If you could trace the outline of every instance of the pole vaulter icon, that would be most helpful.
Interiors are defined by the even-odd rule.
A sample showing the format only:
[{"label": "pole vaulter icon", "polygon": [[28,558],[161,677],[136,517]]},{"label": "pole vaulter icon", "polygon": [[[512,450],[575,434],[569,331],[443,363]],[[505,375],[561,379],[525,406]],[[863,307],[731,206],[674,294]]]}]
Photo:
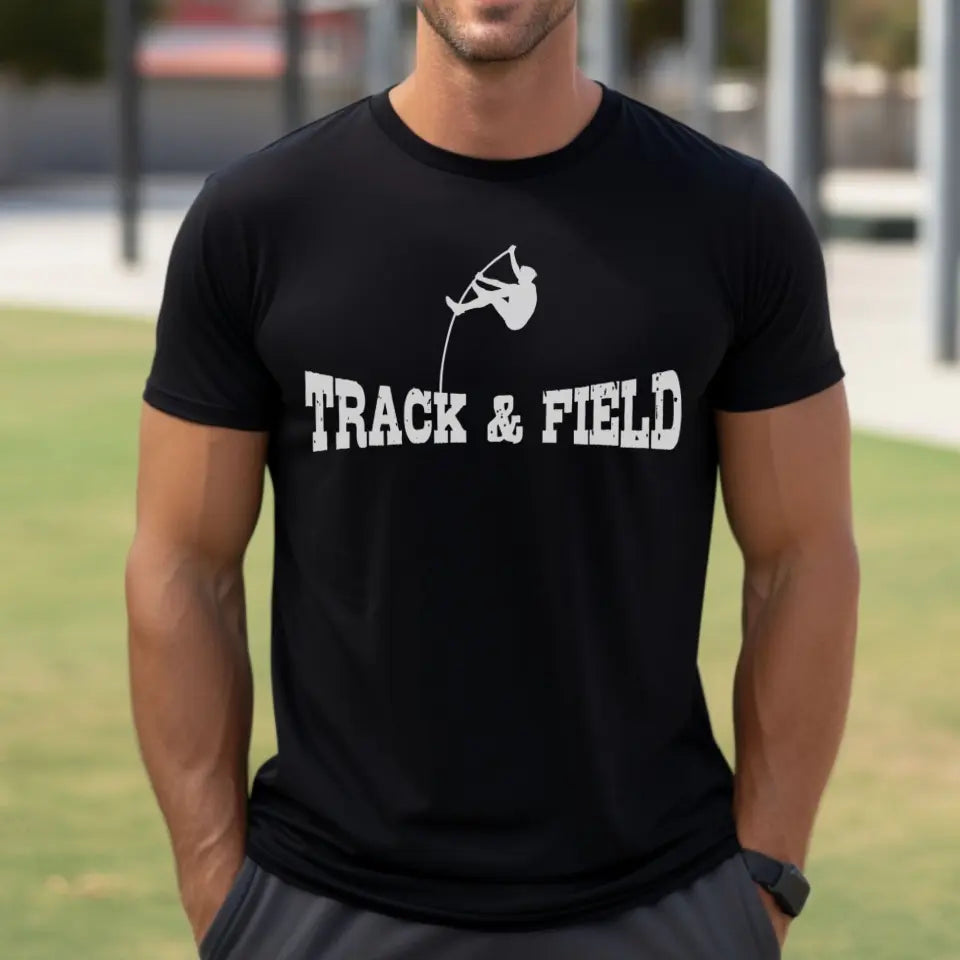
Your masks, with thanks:
[{"label": "pole vaulter icon", "polygon": [[[515,243],[491,261],[477,273],[457,302],[448,296],[445,303],[453,311],[443,351],[440,370],[439,391],[443,393],[443,380],[445,361],[454,323],[458,317],[469,311],[489,306],[494,307],[508,328],[515,331],[524,327],[532,317],[537,305],[537,290],[534,282],[538,274],[532,267],[519,265],[516,256]],[[509,257],[511,267],[516,278],[516,282],[504,282],[486,276],[486,272],[505,257]],[[472,293],[472,299],[465,299]]]}]

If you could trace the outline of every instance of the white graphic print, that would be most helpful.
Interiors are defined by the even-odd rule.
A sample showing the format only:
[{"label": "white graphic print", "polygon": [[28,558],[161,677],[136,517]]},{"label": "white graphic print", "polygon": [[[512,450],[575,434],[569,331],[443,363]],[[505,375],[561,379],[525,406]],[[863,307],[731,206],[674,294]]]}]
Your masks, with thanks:
[{"label": "white graphic print", "polygon": [[519,414],[513,414],[514,398],[510,395],[500,395],[493,398],[495,416],[488,424],[488,442],[494,442],[507,441],[513,443],[519,443],[523,436],[523,427],[521,423]]},{"label": "white graphic print", "polygon": [[[441,361],[438,391],[443,392],[443,378],[446,355],[455,321],[464,313],[492,305],[510,330],[520,330],[529,322],[537,306],[536,270],[529,266],[523,266],[518,263],[515,243],[487,264],[474,278],[456,302],[449,296],[445,300],[452,313]],[[487,272],[497,263],[508,256],[516,282],[505,282],[486,276]]]},{"label": "white graphic print", "polygon": [[[403,444],[467,444],[467,431],[460,418],[467,405],[467,394],[410,388],[403,397],[395,398],[390,385],[379,385],[372,415],[363,386],[354,380],[306,370],[305,379],[305,404],[314,410],[313,452],[396,446]],[[615,447],[638,450],[674,450],[680,442],[683,409],[680,380],[674,369],[651,374],[649,396],[642,398],[637,378],[546,390],[542,394],[540,443],[559,444],[561,426],[566,427],[564,440],[576,446]],[[493,396],[493,417],[487,424],[487,442],[519,444],[524,438],[524,425],[511,394]],[[326,414],[336,409],[336,430]]]},{"label": "white graphic print", "polygon": [[[465,393],[446,393],[443,388],[445,361],[454,323],[462,314],[492,306],[510,331],[520,330],[529,322],[538,306],[537,271],[517,261],[516,245],[512,245],[478,272],[458,300],[445,298],[452,315],[441,359],[438,392],[412,387],[401,397],[395,397],[391,385],[379,385],[375,402],[369,405],[363,384],[355,380],[309,370],[305,372],[305,405],[314,409],[313,452],[429,443],[456,445],[468,443],[467,431],[460,419],[469,399]],[[659,451],[674,451],[680,442],[683,413],[681,382],[675,369],[654,372],[649,377],[588,383],[542,391],[539,441],[546,446],[566,442],[573,445]],[[512,393],[493,396],[493,416],[486,424],[487,443],[521,444],[525,434],[523,420]],[[486,275],[498,262],[507,259],[516,281],[509,282]],[[649,394],[644,398],[644,381],[649,382]],[[327,415],[335,410],[335,424]]]}]

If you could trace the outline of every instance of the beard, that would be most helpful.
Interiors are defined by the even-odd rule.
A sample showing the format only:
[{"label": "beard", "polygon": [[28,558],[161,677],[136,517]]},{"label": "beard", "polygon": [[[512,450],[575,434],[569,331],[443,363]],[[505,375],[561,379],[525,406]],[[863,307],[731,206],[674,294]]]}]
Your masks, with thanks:
[{"label": "beard", "polygon": [[465,62],[474,64],[504,62],[521,59],[527,56],[561,23],[571,14],[576,5],[576,0],[534,0],[527,12],[518,16],[515,3],[506,0],[500,5],[489,7],[477,18],[470,18],[457,9],[462,5],[455,0],[418,0],[417,6],[427,23],[444,41],[457,58]]}]

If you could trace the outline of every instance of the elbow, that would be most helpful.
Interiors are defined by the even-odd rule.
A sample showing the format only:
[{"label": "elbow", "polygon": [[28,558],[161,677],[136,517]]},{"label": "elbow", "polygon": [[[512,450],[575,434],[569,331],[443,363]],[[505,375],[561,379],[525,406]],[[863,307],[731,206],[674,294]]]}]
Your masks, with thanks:
[{"label": "elbow", "polygon": [[149,580],[149,553],[144,547],[138,535],[134,540],[127,554],[124,571],[124,588],[128,617],[131,616],[136,606],[136,601],[143,587]]},{"label": "elbow", "polygon": [[839,590],[848,596],[850,602],[855,606],[859,599],[861,580],[861,568],[859,551],[853,531],[847,531],[835,539],[831,546],[828,561],[831,576],[835,578]]},{"label": "elbow", "polygon": [[811,543],[801,552],[798,567],[798,584],[808,584],[810,596],[815,596],[821,609],[829,612],[829,617],[834,623],[836,636],[852,646],[856,638],[861,581],[861,565],[858,547],[852,531],[844,531],[838,534]]},{"label": "elbow", "polygon": [[125,564],[124,583],[129,639],[131,644],[166,634],[169,630],[170,622],[180,618],[187,596],[203,596],[203,578],[188,554],[159,538],[146,536],[138,532],[129,550]]},{"label": "elbow", "polygon": [[859,603],[861,587],[861,567],[859,551],[855,538],[851,532],[845,548],[844,575],[849,597],[849,602],[852,609],[853,633],[855,633],[857,614],[859,607]]},{"label": "elbow", "polygon": [[847,559],[847,565],[851,591],[855,598],[859,598],[861,583],[861,568],[859,550],[855,539],[851,533],[847,547],[848,554]]},{"label": "elbow", "polygon": [[846,628],[844,636],[849,645],[853,646],[856,638],[861,582],[861,568],[859,552],[853,533],[843,538],[835,546],[826,576],[830,578],[836,598],[836,603],[839,614]]},{"label": "elbow", "polygon": [[124,571],[124,586],[128,609],[147,591],[171,577],[178,566],[176,558],[163,543],[138,532],[133,541],[127,555]]},{"label": "elbow", "polygon": [[242,558],[225,559],[167,539],[138,533],[128,553],[125,566],[124,585],[130,642],[134,643],[169,634],[173,625],[195,617],[199,610],[214,618],[233,604],[243,589]]},{"label": "elbow", "polygon": [[157,544],[151,543],[138,534],[128,551],[124,572],[124,589],[128,626],[128,634],[131,645],[136,639],[151,635],[157,619],[168,605],[165,599],[167,592],[165,585],[174,578],[169,560]]},{"label": "elbow", "polygon": [[861,583],[861,567],[858,547],[851,529],[843,529],[797,539],[764,557],[745,556],[745,597],[751,607],[777,601],[781,597],[798,594],[805,598],[803,603],[815,603],[820,610],[830,610],[830,619],[852,643],[856,632]]}]

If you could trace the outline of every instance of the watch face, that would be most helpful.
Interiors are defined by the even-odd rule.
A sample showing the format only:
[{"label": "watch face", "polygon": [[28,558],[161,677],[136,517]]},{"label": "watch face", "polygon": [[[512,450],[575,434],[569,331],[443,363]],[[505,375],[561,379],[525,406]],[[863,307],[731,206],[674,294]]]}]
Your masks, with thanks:
[{"label": "watch face", "polygon": [[775,897],[781,907],[791,916],[797,916],[803,908],[810,891],[809,883],[797,867],[792,864],[785,864],[784,869],[776,885]]}]

